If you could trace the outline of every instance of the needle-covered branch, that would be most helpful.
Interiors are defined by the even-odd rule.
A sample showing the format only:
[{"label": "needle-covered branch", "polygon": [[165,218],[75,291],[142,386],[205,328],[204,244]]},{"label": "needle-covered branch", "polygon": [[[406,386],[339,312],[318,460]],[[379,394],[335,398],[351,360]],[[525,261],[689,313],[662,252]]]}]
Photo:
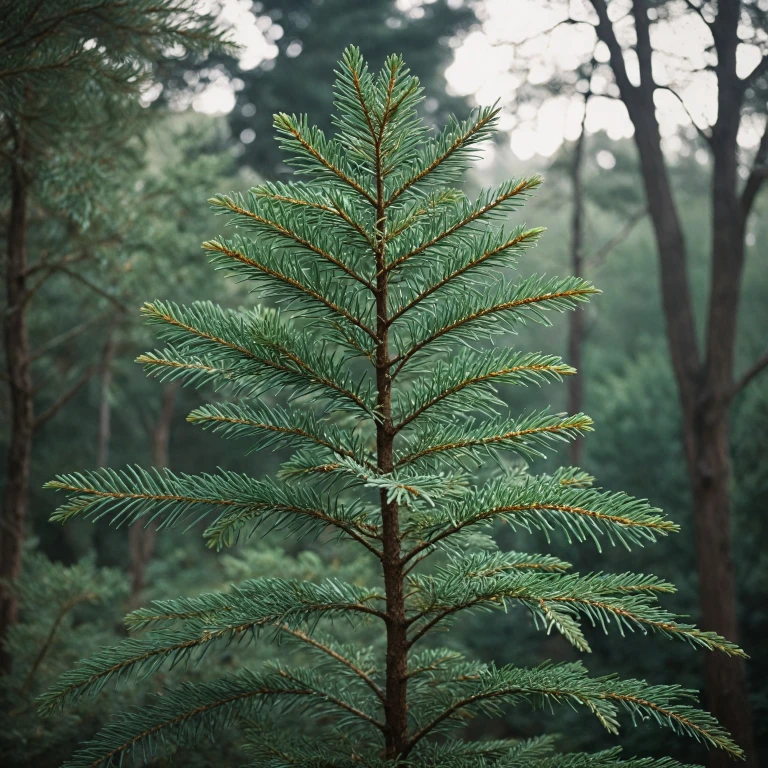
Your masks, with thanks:
[{"label": "needle-covered branch", "polygon": [[652,542],[658,538],[678,531],[679,527],[646,502],[621,493],[612,493],[578,485],[570,481],[574,475],[555,477],[502,478],[472,490],[459,501],[442,508],[424,511],[413,516],[405,534],[419,541],[404,558],[408,561],[455,535],[474,527],[487,527],[500,520],[515,528],[541,531],[549,535],[556,530],[562,531],[570,542],[591,540],[601,549],[601,536],[613,544],[620,543],[627,547]]},{"label": "needle-covered branch", "polygon": [[569,704],[589,710],[610,733],[618,733],[620,711],[625,710],[634,716],[651,717],[661,726],[697,739],[739,758],[743,753],[708,713],[678,702],[693,698],[693,693],[677,686],[651,686],[640,680],[619,680],[614,677],[590,678],[581,663],[548,665],[533,669],[522,669],[511,666],[496,669],[490,667],[463,681],[454,683],[455,696],[436,717],[417,730],[410,738],[411,748],[448,719],[463,716],[473,709],[496,715],[501,707],[527,703],[537,706],[546,703]]},{"label": "needle-covered branch", "polygon": [[462,302],[445,302],[435,306],[435,311],[414,318],[404,317],[399,324],[393,325],[397,354],[389,363],[396,366],[393,375],[397,375],[412,358],[426,348],[433,353],[444,352],[452,343],[469,342],[492,336],[515,331],[518,325],[531,321],[549,325],[548,311],[562,312],[575,309],[599,291],[582,278],[550,279],[540,278],[534,275],[511,289],[503,280],[498,280],[494,286],[479,294],[469,293]]},{"label": "needle-covered branch", "polygon": [[[62,676],[58,683],[40,698],[40,711],[50,714],[86,695],[95,696],[108,684],[121,685],[131,680],[155,674],[164,668],[197,663],[217,645],[256,641],[262,632],[281,631],[310,637],[300,630],[308,621],[312,628],[321,620],[340,616],[351,617],[382,616],[375,604],[383,598],[374,591],[335,581],[316,584],[273,578],[263,578],[245,582],[228,594],[214,593],[198,597],[154,602],[151,607],[135,611],[127,617],[127,624],[133,629],[161,625],[160,629],[102,650]],[[168,624],[178,625],[170,628],[161,627]]]},{"label": "needle-covered branch", "polygon": [[[235,193],[231,196],[219,195],[209,201],[214,207],[229,215],[235,225],[256,232],[262,242],[273,244],[286,250],[295,258],[316,257],[330,265],[329,272],[337,271],[336,279],[351,278],[372,291],[371,279],[357,273],[356,269],[367,267],[364,258],[368,253],[367,249],[355,253],[355,249],[350,249],[334,232],[319,225],[321,221],[307,217],[307,210],[334,212],[333,208],[327,204],[320,208],[309,201],[293,198],[290,207],[259,190],[251,190],[247,197]],[[344,254],[348,257],[344,259],[335,254]]]},{"label": "needle-covered branch", "polygon": [[592,420],[580,413],[574,416],[556,415],[541,412],[516,420],[498,418],[478,423],[469,421],[447,424],[439,422],[425,428],[413,437],[408,436],[404,441],[405,450],[396,457],[396,468],[407,465],[430,466],[439,461],[451,463],[472,462],[480,465],[483,457],[495,450],[509,450],[527,458],[544,456],[543,450],[556,446],[558,442],[566,442],[592,429]]},{"label": "needle-covered branch", "polygon": [[237,275],[251,280],[258,286],[263,285],[262,293],[268,293],[282,300],[300,316],[313,317],[319,313],[352,325],[376,341],[376,334],[369,326],[372,305],[361,292],[352,291],[338,276],[316,264],[304,265],[288,252],[279,251],[267,246],[257,245],[251,240],[236,236],[232,238],[205,242],[203,247],[213,255],[212,262]]},{"label": "needle-covered branch", "polygon": [[520,568],[518,552],[511,557],[497,554],[453,558],[448,566],[437,568],[433,576],[410,576],[411,605],[415,612],[410,621],[415,629],[413,643],[442,620],[466,609],[505,609],[516,602],[523,605],[546,630],[555,629],[580,650],[590,650],[579,626],[579,618],[583,617],[606,632],[614,624],[622,635],[626,631],[655,631],[669,638],[680,639],[707,650],[744,657],[743,651],[715,633],[702,631],[691,625],[677,622],[678,617],[657,606],[658,595],[675,591],[673,586],[654,577],[631,573],[579,575],[575,574],[549,573],[540,568]]},{"label": "needle-covered branch", "polygon": [[562,376],[572,375],[577,372],[556,356],[521,352],[503,347],[480,351],[461,349],[448,360],[438,360],[431,369],[429,377],[418,377],[411,383],[403,383],[394,404],[398,431],[410,425],[415,428],[421,418],[453,420],[457,411],[478,412],[493,416],[505,405],[497,393],[496,384],[528,385],[561,380]]},{"label": "needle-covered branch", "polygon": [[[407,229],[399,225],[400,232],[394,237],[390,234],[388,242],[391,251],[387,267],[388,272],[399,270],[406,262],[418,260],[419,266],[425,266],[438,255],[450,258],[451,250],[462,245],[470,251],[474,245],[475,259],[481,251],[477,246],[482,242],[481,237],[489,222],[496,218],[500,218],[521,207],[530,193],[542,183],[539,177],[504,182],[499,188],[485,190],[473,203],[460,196],[448,205],[428,205],[422,214]],[[530,238],[535,238],[542,230],[531,230]]]},{"label": "needle-covered branch", "polygon": [[236,542],[244,527],[250,527],[250,533],[264,525],[301,536],[316,533],[330,526],[370,548],[366,537],[376,531],[365,523],[365,510],[358,504],[343,505],[327,495],[320,495],[312,490],[273,480],[257,480],[232,472],[199,475],[175,474],[168,469],[147,471],[140,468],[130,468],[121,471],[108,469],[60,476],[45,487],[66,492],[70,499],[56,511],[51,519],[56,522],[66,522],[75,517],[101,518],[107,516],[113,525],[130,525],[139,521],[154,523],[162,530],[185,524],[189,526],[210,515],[216,515],[203,534],[211,547],[229,546]]},{"label": "needle-covered branch", "polygon": [[[272,389],[293,388],[296,396],[308,394],[329,400],[337,407],[348,408],[363,414],[371,414],[373,402],[369,384],[363,380],[359,384],[353,381],[344,364],[344,356],[334,355],[329,345],[316,345],[297,328],[273,312],[229,312],[204,301],[183,307],[168,302],[153,302],[145,305],[141,311],[149,323],[154,326],[159,337],[173,344],[176,357],[162,358],[166,369],[189,371],[178,355],[187,356],[193,378],[199,381],[213,372],[202,366],[225,367],[227,379],[250,387],[250,396],[256,396]],[[145,356],[140,361],[154,369],[163,363]]]},{"label": "needle-covered branch", "polygon": [[297,448],[318,447],[328,450],[328,460],[332,460],[335,454],[356,460],[362,463],[369,463],[369,457],[361,439],[342,430],[326,420],[319,419],[312,412],[304,413],[276,406],[255,408],[232,404],[205,405],[192,411],[187,418],[188,422],[210,429],[226,438],[249,439],[252,443],[251,451],[257,451],[282,444]]},{"label": "needle-covered branch", "polygon": [[194,743],[203,738],[211,738],[218,731],[226,728],[238,718],[258,715],[261,711],[278,709],[284,713],[296,707],[314,707],[322,712],[334,703],[331,694],[324,695],[318,691],[319,686],[312,687],[296,682],[286,674],[276,670],[260,674],[244,671],[235,676],[208,683],[184,683],[176,690],[153,698],[148,706],[120,714],[64,764],[65,768],[97,768],[108,765],[128,754],[154,755],[161,744],[171,739],[177,743]]}]

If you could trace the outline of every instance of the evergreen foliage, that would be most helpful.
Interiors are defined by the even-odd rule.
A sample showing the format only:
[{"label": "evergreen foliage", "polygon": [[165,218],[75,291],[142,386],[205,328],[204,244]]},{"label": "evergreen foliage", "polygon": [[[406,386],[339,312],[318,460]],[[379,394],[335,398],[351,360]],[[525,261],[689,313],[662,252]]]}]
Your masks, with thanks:
[{"label": "evergreen foliage", "polygon": [[59,0],[50,3],[33,0],[3,0],[0,4],[0,110],[2,124],[0,161],[21,167],[42,203],[53,211],[67,211],[75,222],[85,226],[98,207],[100,190],[133,159],[130,141],[146,126],[147,110],[142,109],[139,97],[151,84],[153,75],[160,63],[182,50],[195,57],[226,46],[224,30],[219,27],[213,14],[203,14],[191,0],[134,0],[130,3],[99,0]]},{"label": "evergreen foliage", "polygon": [[[689,689],[612,676],[590,676],[582,663],[546,663],[533,668],[482,664],[432,642],[433,634],[469,610],[526,608],[539,628],[560,634],[581,651],[590,650],[581,619],[606,631],[656,633],[714,652],[743,655],[729,640],[686,624],[657,604],[673,585],[642,574],[568,574],[569,564],[549,555],[501,551],[487,534],[499,520],[524,529],[564,533],[568,541],[640,545],[678,529],[647,502],[595,489],[588,474],[569,468],[544,477],[502,468],[497,478],[476,486],[476,468],[505,451],[526,460],[592,429],[589,417],[536,411],[516,418],[503,413],[494,384],[542,383],[574,372],[558,358],[484,347],[481,342],[579,306],[598,291],[581,278],[532,278],[510,283],[507,271],[539,237],[541,229],[506,228],[494,220],[518,207],[539,184],[538,178],[510,182],[471,201],[453,188],[495,126],[497,109],[485,107],[429,138],[416,112],[422,89],[398,56],[389,57],[379,75],[371,74],[356,48],[347,49],[336,73],[336,135],[329,138],[301,117],[278,114],[274,123],[292,165],[311,178],[304,183],[258,186],[246,196],[217,196],[210,202],[239,229],[233,236],[204,243],[215,264],[281,304],[281,310],[226,311],[205,302],[185,307],[155,300],[142,311],[168,347],[139,358],[150,373],[198,384],[209,380],[237,396],[232,402],[198,407],[188,419],[260,449],[279,444],[297,449],[275,479],[263,480],[223,471],[195,476],[130,468],[64,475],[47,485],[70,495],[53,519],[107,518],[115,525],[144,521],[164,528],[205,524],[204,536],[214,548],[229,546],[263,528],[316,537],[329,532],[350,541],[379,566],[381,577],[371,584],[269,578],[249,580],[225,593],[162,601],[128,615],[128,626],[144,633],[99,652],[67,674],[40,699],[48,715],[111,684],[180,664],[196,664],[217,644],[269,642],[288,637],[323,660],[303,667],[279,660],[208,682],[190,682],[116,718],[66,764],[71,768],[116,764],[128,753],[146,757],[166,741],[188,742],[212,735],[241,717],[249,720],[249,752],[260,766],[627,766],[673,768],[672,760],[621,759],[617,750],[592,754],[556,755],[551,738],[470,743],[447,734],[476,714],[494,716],[514,706],[582,708],[613,734],[624,720],[647,720],[738,757],[742,751],[710,715],[694,707]],[[333,620],[385,630],[386,648],[340,643],[327,628]],[[324,736],[308,739],[295,718],[276,717],[294,709],[321,719]]]},{"label": "evergreen foliage", "polygon": [[[67,716],[41,722],[34,699],[80,658],[116,641],[119,635],[112,629],[119,626],[121,605],[128,593],[128,583],[123,573],[114,568],[97,568],[92,555],[71,566],[52,562],[34,547],[34,542],[30,541],[24,552],[22,575],[13,585],[20,607],[21,621],[12,627],[6,641],[15,661],[12,673],[0,677],[0,710],[3,714],[0,732],[0,763],[7,766],[48,766],[57,756],[60,763],[62,751],[70,752],[86,734],[94,733],[102,719],[94,713],[90,701],[86,700],[68,709]],[[114,693],[116,701],[106,706],[120,706],[116,696],[124,697],[123,693]]]}]

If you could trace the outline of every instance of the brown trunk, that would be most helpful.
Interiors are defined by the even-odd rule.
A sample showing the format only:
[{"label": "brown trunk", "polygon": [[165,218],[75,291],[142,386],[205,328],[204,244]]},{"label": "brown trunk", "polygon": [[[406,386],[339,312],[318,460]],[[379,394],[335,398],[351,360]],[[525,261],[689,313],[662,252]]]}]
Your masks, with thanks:
[{"label": "brown trunk", "polygon": [[[722,200],[722,187],[718,181],[717,162],[713,176],[713,237],[712,292],[708,316],[706,361],[701,363],[696,347],[687,277],[682,233],[676,213],[671,212],[672,197],[667,178],[657,175],[663,159],[655,136],[641,136],[639,130],[635,137],[640,148],[646,188],[661,264],[661,284],[668,339],[684,417],[684,439],[694,506],[694,518],[702,627],[736,641],[738,634],[729,505],[728,407],[733,377],[733,356],[739,288],[743,261],[743,229],[733,206]],[[706,693],[712,712],[748,754],[746,765],[753,768],[757,765],[753,744],[750,710],[743,662],[718,653],[709,653],[705,658]],[[706,764],[711,768],[722,768],[731,762],[720,750],[711,750]],[[722,208],[730,213],[717,215]]]},{"label": "brown trunk", "polygon": [[[393,760],[405,755],[408,739],[407,671],[408,641],[405,605],[403,565],[401,561],[401,538],[399,524],[399,508],[397,502],[388,502],[386,490],[379,492],[382,515],[382,565],[386,599],[386,655],[385,716],[385,759]],[[385,249],[386,215],[384,204],[383,178],[377,161],[376,261],[377,275],[375,295],[377,319],[376,333],[377,339],[376,362],[377,411],[381,419],[377,423],[377,467],[382,474],[392,472],[394,465],[394,443],[395,433],[392,420],[392,380],[390,372],[389,339],[388,286],[389,276],[386,270]]]},{"label": "brown trunk", "polygon": [[[97,448],[97,467],[107,467],[109,463],[111,432],[111,420],[112,410],[111,391],[113,376],[112,366],[116,350],[114,329],[110,329],[103,351],[100,369],[101,378],[100,385]],[[101,565],[110,565],[111,558],[108,549],[109,531],[100,526],[94,526],[92,542],[97,554],[97,562]]]},{"label": "brown trunk", "polygon": [[[134,598],[139,597],[146,585],[146,571],[152,557],[156,534],[155,524],[144,525],[140,520],[130,526],[129,536],[130,571],[131,579],[131,591]],[[153,465],[158,468],[162,468],[168,465],[170,433],[177,389],[177,385],[172,383],[164,386],[160,411],[153,435],[152,455]]]},{"label": "brown trunk", "polygon": [[[696,542],[702,627],[737,642],[739,634],[732,546],[729,488],[730,468],[728,414],[733,388],[736,327],[744,259],[745,224],[737,189],[736,137],[739,125],[739,105],[732,103],[733,92],[720,94],[719,105],[722,115],[713,131],[712,224],[712,275],[707,322],[706,361],[688,432],[693,450],[688,452],[696,519]],[[757,767],[744,661],[709,653],[705,659],[705,676],[708,706],[715,716],[747,754],[746,766]],[[730,763],[722,754],[711,752],[707,761],[708,768],[723,768]]]},{"label": "brown trunk", "polygon": [[[693,448],[689,460],[695,510],[699,589],[703,628],[714,631],[734,641],[738,640],[738,618],[732,548],[729,489],[730,470],[728,413],[733,390],[737,320],[744,260],[745,219],[738,191],[738,134],[741,118],[742,86],[736,74],[737,29],[740,22],[740,2],[719,4],[716,27],[713,31],[718,55],[718,119],[712,130],[711,150],[713,158],[711,280],[706,333],[706,356],[692,418]],[[708,654],[705,660],[705,675],[708,704],[712,712],[747,754],[746,766],[757,768],[744,661],[719,654]],[[722,753],[711,752],[707,760],[709,768],[721,768],[729,763]]]},{"label": "brown trunk", "polygon": [[[729,447],[727,405],[718,407],[701,408],[696,420],[688,425],[688,433],[694,454],[690,474],[696,518],[695,530],[702,629],[716,632],[734,641],[738,640],[738,621],[735,598],[735,585],[729,507]],[[746,765],[757,767],[743,661],[715,653],[708,653],[704,659],[708,708],[748,755]],[[733,764],[729,757],[716,749],[709,753],[707,763],[710,768],[724,768]]]},{"label": "brown trunk", "polygon": [[[628,78],[624,56],[610,20],[605,0],[590,0],[598,16],[598,36],[609,48],[611,64],[623,101],[633,122],[644,182],[659,255],[662,299],[668,341],[683,413],[685,450],[693,498],[702,626],[736,641],[738,626],[730,525],[728,411],[733,389],[733,359],[744,248],[744,212],[737,191],[737,136],[741,118],[743,86],[735,71],[741,2],[718,3],[716,19],[710,26],[717,52],[718,116],[709,141],[714,161],[712,183],[712,267],[704,362],[699,355],[686,264],[683,235],[666,168],[655,110],[650,25],[646,0],[632,0],[641,83],[635,87]],[[746,765],[753,768],[757,765],[743,662],[710,652],[705,658],[705,682],[710,709],[747,753]],[[732,764],[722,751],[711,750],[708,759],[709,768],[720,768]]]},{"label": "brown trunk", "polygon": [[[588,96],[584,98],[584,116],[582,120],[581,131],[575,143],[571,171],[573,206],[571,222],[571,275],[583,276],[584,199],[582,185],[582,178],[586,117]],[[580,413],[583,408],[584,391],[583,387],[582,352],[584,329],[582,312],[571,312],[569,319],[568,350],[568,364],[576,368],[579,375],[568,377],[568,411],[572,414]],[[578,438],[569,443],[570,464],[577,467],[581,465],[583,450],[583,441]]]},{"label": "brown trunk", "polygon": [[[19,159],[11,171],[11,203],[7,247],[6,280],[7,311],[5,325],[5,346],[10,402],[10,442],[7,465],[7,482],[0,543],[0,578],[11,581],[17,579],[20,574],[28,501],[28,492],[34,424],[33,393],[26,312],[28,297],[26,281],[27,267],[27,224],[29,185],[25,167],[26,151],[21,138],[22,146],[17,146]],[[9,628],[16,623],[18,608],[14,594],[6,587],[0,587],[0,647],[4,642]],[[0,650],[0,673],[8,674],[11,667],[11,656],[2,646]]]},{"label": "brown trunk", "polygon": [[98,440],[97,455],[97,466],[106,467],[109,462],[109,451],[111,432],[111,388],[113,376],[112,365],[116,348],[114,332],[110,331],[104,348],[101,369]]}]

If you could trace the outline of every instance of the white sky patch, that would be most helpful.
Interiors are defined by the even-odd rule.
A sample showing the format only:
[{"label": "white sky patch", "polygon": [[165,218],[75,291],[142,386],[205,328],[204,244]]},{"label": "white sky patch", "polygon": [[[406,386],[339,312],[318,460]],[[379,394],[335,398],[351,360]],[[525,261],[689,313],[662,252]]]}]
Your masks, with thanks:
[{"label": "white sky patch", "polygon": [[[275,59],[278,54],[278,47],[274,44],[283,34],[283,29],[267,16],[259,16],[257,12],[258,5],[248,0],[223,0],[220,15],[221,24],[230,30],[230,35],[234,42],[240,46],[239,68],[245,71],[252,70],[264,62]],[[204,114],[217,115],[227,114],[234,108],[236,101],[234,82],[222,77],[213,81],[205,90],[195,96],[191,104],[195,110]]]},{"label": "white sky patch", "polygon": [[193,108],[198,112],[209,115],[222,115],[227,114],[234,108],[236,101],[236,95],[234,90],[226,79],[223,78],[208,85],[205,90],[195,96],[192,101]]},{"label": "white sky patch", "polygon": [[[536,107],[515,101],[521,86],[547,83],[557,72],[569,74],[594,55],[598,62],[608,62],[608,49],[596,40],[594,29],[588,24],[557,24],[563,20],[565,4],[528,0],[482,0],[476,7],[480,23],[450,41],[455,57],[445,73],[449,92],[483,105],[499,101],[503,109],[499,128],[509,134],[509,146],[518,159],[527,160],[536,155],[551,157],[565,141],[577,138],[583,115],[583,97],[565,86],[570,95],[552,96]],[[715,73],[694,71],[714,63],[709,47],[709,31],[694,14],[688,13],[670,22],[652,24],[654,78],[659,85],[674,86],[677,96],[661,88],[654,96],[665,150],[675,153],[684,146],[676,135],[683,129],[691,130],[690,117],[702,128],[711,125],[717,117]],[[284,29],[265,15],[259,15],[260,4],[251,0],[222,0],[221,20],[241,47],[240,69],[273,66]],[[619,100],[610,74],[605,67],[594,74],[586,122],[587,133],[605,131],[612,140],[630,139],[634,131],[624,104]],[[221,76],[193,98],[192,107],[207,114],[226,114],[235,107],[237,81]],[[626,45],[634,40],[633,22],[617,2],[610,5],[619,40]],[[737,53],[738,74],[742,77],[751,71],[761,56],[757,45],[740,44]],[[744,148],[754,148],[760,137],[764,118],[745,119],[738,141]],[[421,18],[424,6],[437,0],[397,0],[397,8],[408,17]],[[570,12],[573,19],[594,22],[593,12],[587,0],[570,0]],[[639,76],[636,55],[629,49],[624,53],[630,79],[637,84]],[[288,56],[301,55],[300,43],[288,47]],[[450,0],[459,6],[462,0]]]},{"label": "white sky patch", "polygon": [[[548,100],[533,114],[514,103],[521,76],[514,71],[516,63],[527,66],[527,84],[544,84],[557,72],[568,73],[595,55],[598,62],[608,62],[608,49],[596,40],[594,29],[586,24],[563,24],[553,29],[564,17],[565,3],[544,3],[539,0],[486,0],[479,7],[480,24],[461,40],[453,40],[454,60],[445,72],[450,93],[471,98],[480,105],[499,100],[513,116],[505,118],[512,151],[522,160],[554,154],[564,140],[572,140],[579,135],[583,98],[557,96]],[[687,13],[671,22],[654,23],[652,29],[654,79],[660,85],[673,86],[680,99],[668,91],[658,90],[655,99],[661,132],[667,151],[676,152],[684,145],[675,135],[690,124],[689,113],[700,127],[710,126],[717,117],[715,73],[693,71],[715,63],[706,48],[712,43],[707,30],[695,14]],[[593,92],[604,96],[590,98],[586,127],[589,134],[603,130],[615,141],[633,136],[633,128],[623,103],[612,97],[613,79],[598,73],[593,76]],[[758,46],[741,44],[737,52],[737,69],[741,78],[750,72],[761,58]],[[612,14],[623,18],[615,23],[618,38],[626,45],[634,40],[633,20],[615,3],[611,4]],[[571,18],[594,22],[593,11],[585,0],[571,0]],[[755,147],[761,133],[751,124],[740,131],[739,143],[746,148]],[[637,58],[632,50],[624,51],[629,78],[636,84],[639,78]]]}]

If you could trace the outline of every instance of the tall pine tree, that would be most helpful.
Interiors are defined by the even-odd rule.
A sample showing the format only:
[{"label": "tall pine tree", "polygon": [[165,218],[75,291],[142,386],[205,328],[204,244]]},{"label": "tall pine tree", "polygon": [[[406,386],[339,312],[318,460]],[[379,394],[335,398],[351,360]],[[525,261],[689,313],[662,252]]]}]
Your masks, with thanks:
[{"label": "tall pine tree", "polygon": [[[505,450],[526,459],[592,428],[588,416],[534,412],[517,418],[506,414],[495,384],[541,384],[575,372],[555,356],[480,345],[533,321],[548,323],[548,313],[575,309],[597,291],[581,278],[531,278],[512,283],[505,276],[543,231],[498,224],[539,185],[539,178],[510,181],[471,200],[452,187],[494,129],[498,110],[484,107],[430,138],[415,111],[422,91],[397,55],[389,58],[378,75],[371,74],[356,48],[349,48],[338,67],[334,138],[328,138],[303,118],[280,113],[274,120],[284,152],[309,181],[258,186],[246,195],[216,196],[211,203],[239,229],[231,237],[204,243],[215,264],[282,304],[281,309],[227,311],[206,302],[183,307],[157,300],[142,309],[168,347],[139,358],[152,376],[228,387],[237,397],[193,410],[188,421],[262,448],[284,444],[296,450],[276,479],[257,479],[224,471],[194,476],[133,468],[62,475],[48,485],[71,494],[52,519],[107,518],[114,524],[157,523],[162,530],[207,521],[204,536],[212,547],[227,547],[264,528],[315,538],[330,531],[360,547],[378,563],[381,578],[371,586],[328,579],[310,582],[275,577],[249,580],[228,592],[159,601],[128,615],[128,626],[144,632],[81,663],[41,698],[46,714],[112,683],[197,661],[218,645],[289,640],[314,660],[302,666],[276,663],[158,695],[147,708],[121,714],[67,763],[68,768],[109,765],[130,752],[151,753],[161,742],[198,739],[242,717],[250,718],[253,765],[280,766],[674,766],[673,760],[621,759],[617,750],[591,755],[555,755],[551,738],[471,742],[447,734],[475,713],[494,715],[517,705],[581,708],[615,734],[621,718],[648,720],[738,757],[742,752],[710,715],[691,706],[692,691],[613,676],[591,678],[581,663],[546,663],[534,668],[482,664],[431,641],[466,610],[525,609],[542,630],[558,632],[581,652],[590,650],[581,620],[609,631],[656,633],[713,652],[742,655],[733,643],[680,621],[657,604],[674,587],[655,577],[632,573],[579,575],[555,555],[501,551],[489,534],[499,520],[517,528],[564,534],[570,543],[643,545],[678,529],[646,502],[593,488],[591,477],[573,467],[540,477],[509,469],[477,485],[477,467]],[[382,626],[382,648],[342,644],[323,630],[334,619]],[[307,736],[307,721],[275,716],[295,709],[321,717],[323,737]]]},{"label": "tall pine tree", "polygon": [[[116,176],[133,164],[133,140],[143,133],[149,113],[141,108],[140,97],[160,62],[183,51],[198,54],[223,46],[225,36],[212,14],[202,14],[195,0],[0,0],[0,171],[7,180],[0,191],[0,232],[6,244],[3,272],[5,303],[2,308],[4,353],[8,389],[9,433],[6,480],[0,530],[0,675],[10,671],[12,661],[3,644],[8,631],[17,621],[17,600],[9,584],[20,576],[24,538],[26,533],[33,443],[36,431],[53,418],[88,379],[89,370],[70,387],[63,387],[52,406],[36,414],[36,397],[41,387],[36,370],[41,351],[32,349],[29,336],[29,311],[47,279],[93,258],[95,247],[76,242],[92,222],[94,209],[110,206],[106,199]],[[44,241],[58,225],[64,231],[51,238],[61,249],[51,248]]]}]

